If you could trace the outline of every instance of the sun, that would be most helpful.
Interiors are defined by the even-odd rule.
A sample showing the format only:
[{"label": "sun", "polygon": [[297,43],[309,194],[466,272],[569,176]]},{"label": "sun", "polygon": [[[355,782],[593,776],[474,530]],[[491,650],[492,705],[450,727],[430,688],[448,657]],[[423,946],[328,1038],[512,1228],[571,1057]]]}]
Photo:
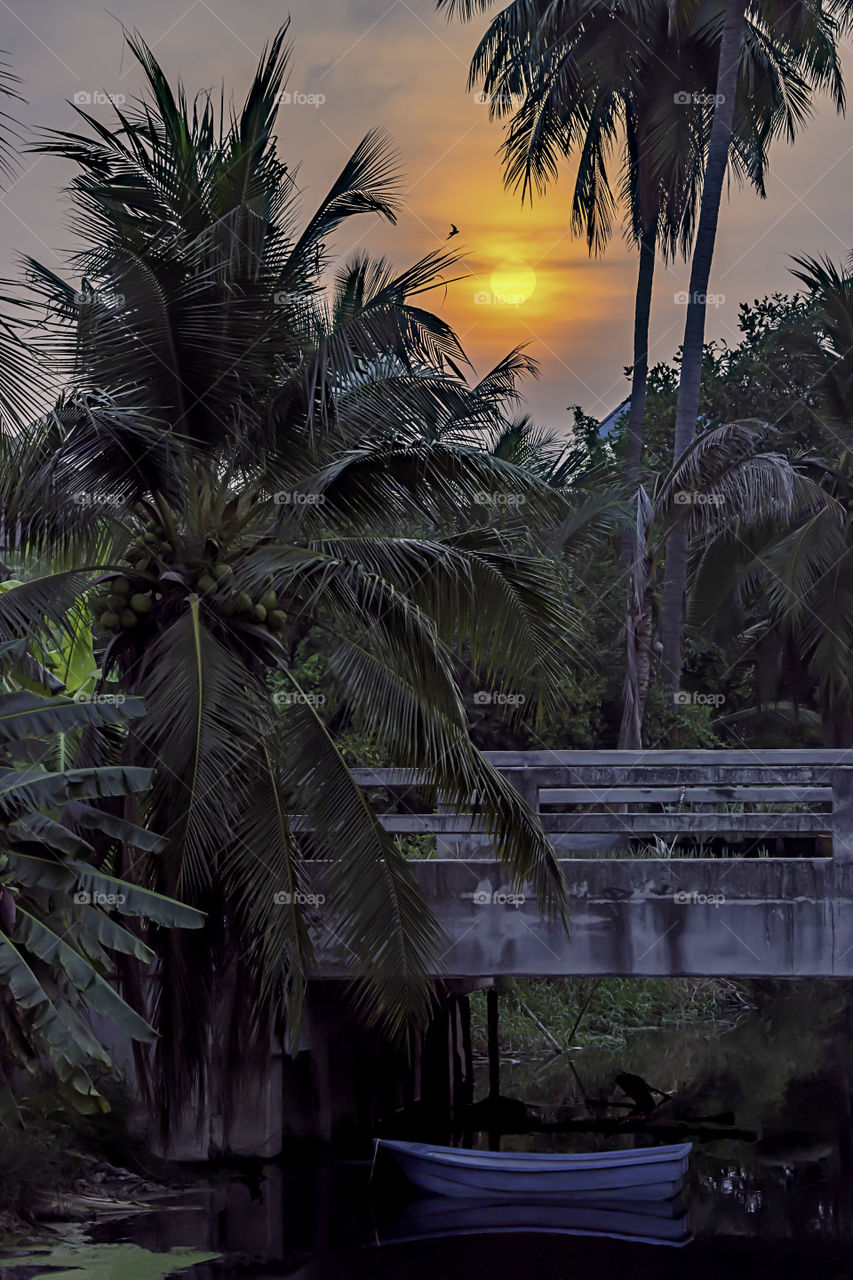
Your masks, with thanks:
[{"label": "sun", "polygon": [[490,280],[494,302],[512,306],[520,306],[529,299],[535,290],[537,280],[535,272],[531,266],[521,259],[509,258],[503,261],[492,271]]}]

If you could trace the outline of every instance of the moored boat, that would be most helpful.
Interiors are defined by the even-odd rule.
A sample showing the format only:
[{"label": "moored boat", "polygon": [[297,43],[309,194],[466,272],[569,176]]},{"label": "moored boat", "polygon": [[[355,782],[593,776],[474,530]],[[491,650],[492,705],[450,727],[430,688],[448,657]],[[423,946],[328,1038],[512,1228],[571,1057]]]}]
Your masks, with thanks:
[{"label": "moored boat", "polygon": [[545,1154],[509,1152],[492,1152],[376,1138],[376,1150],[386,1150],[416,1187],[433,1194],[461,1197],[491,1196],[524,1197],[586,1197],[645,1201],[669,1199],[678,1193],[687,1171],[691,1144],[580,1154]]}]

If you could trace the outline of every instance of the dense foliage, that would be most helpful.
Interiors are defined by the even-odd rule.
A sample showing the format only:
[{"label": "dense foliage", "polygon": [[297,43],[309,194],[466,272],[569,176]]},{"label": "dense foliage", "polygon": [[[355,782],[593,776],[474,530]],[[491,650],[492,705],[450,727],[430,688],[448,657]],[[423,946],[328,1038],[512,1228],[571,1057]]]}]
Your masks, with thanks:
[{"label": "dense foliage", "polygon": [[[90,1020],[97,1013],[130,1041],[152,1041],[154,1030],[115,990],[116,953],[147,965],[155,954],[119,917],[144,918],[162,926],[200,927],[199,913],[116,875],[116,851],[118,844],[160,855],[166,842],[109,811],[101,802],[107,798],[132,796],[150,785],[152,771],[115,764],[61,769],[52,758],[58,737],[105,730],[143,712],[140,701],[102,702],[43,697],[23,689],[0,694],[0,1107],[15,1112],[9,1072],[23,1069],[38,1074],[46,1060],[54,1067],[60,1088],[81,1111],[107,1108],[88,1071],[90,1064],[109,1069],[111,1055]],[[14,665],[14,644],[8,643],[1,656]]]},{"label": "dense foliage", "polygon": [[[526,434],[511,418],[518,380],[532,365],[516,351],[474,385],[464,379],[465,355],[451,329],[418,300],[454,266],[447,254],[432,255],[401,273],[359,254],[330,277],[327,238],[344,219],[368,213],[393,223],[398,202],[396,164],[385,140],[374,133],[362,141],[318,209],[308,215],[272,132],[289,55],[282,30],[266,52],[240,114],[219,121],[211,97],[189,107],[182,89],[172,90],[147,46],[131,40],[150,98],[106,132],[81,112],[89,133],[52,135],[40,146],[76,164],[71,199],[81,247],[68,266],[84,288],[33,262],[23,308],[48,307],[34,364],[66,389],[53,411],[7,436],[2,481],[7,549],[26,569],[30,628],[49,612],[72,617],[82,590],[92,609],[101,681],[145,702],[146,714],[129,726],[121,766],[155,770],[141,820],[168,841],[165,856],[140,850],[121,868],[206,913],[204,927],[185,937],[169,930],[156,938],[159,978],[150,1014],[160,1036],[138,1064],[168,1126],[206,1085],[211,1045],[225,1045],[226,1068],[262,1052],[274,1030],[295,1036],[316,946],[335,941],[349,959],[361,1008],[396,1032],[427,1016],[441,941],[402,850],[387,836],[356,784],[320,701],[300,684],[293,658],[301,644],[326,665],[343,721],[399,766],[415,766],[454,803],[477,793],[482,814],[513,877],[534,880],[544,910],[561,914],[566,898],[558,866],[534,813],[477,751],[467,722],[466,684],[520,690],[534,720],[557,704],[578,628],[562,563],[540,553],[547,532],[564,557],[608,520],[609,497],[569,496],[557,477],[507,459]],[[131,969],[125,987],[139,1008],[144,996]],[[323,859],[322,912],[311,871]],[[53,560],[78,567],[40,577]]]},{"label": "dense foliage", "polygon": [[[8,679],[0,716],[0,1070],[48,1060],[80,1106],[102,1105],[88,1065],[109,1063],[87,1020],[94,1009],[142,1044],[137,1066],[167,1130],[209,1090],[213,1045],[225,1071],[265,1054],[274,1035],[295,1037],[317,952],[332,941],[345,952],[362,1013],[397,1034],[428,1018],[442,943],[408,861],[431,850],[387,835],[349,769],[362,762],[416,768],[446,803],[464,807],[472,794],[514,881],[533,880],[543,911],[565,914],[565,883],[537,817],[480,752],[499,747],[705,746],[853,742],[853,473],[851,469],[853,286],[849,269],[801,258],[796,292],[743,304],[738,343],[704,346],[697,432],[673,461],[683,359],[642,372],[642,395],[607,439],[578,406],[573,437],[564,442],[523,415],[521,386],[536,364],[520,347],[477,380],[454,331],[424,300],[459,268],[444,249],[402,270],[363,253],[337,263],[328,244],[346,219],[369,216],[393,226],[401,202],[396,158],[381,133],[365,136],[316,209],[307,210],[273,130],[289,57],[284,28],[268,47],[239,112],[170,84],[148,46],[130,39],[147,95],[106,126],[80,109],[80,133],[45,132],[35,147],[74,166],[68,195],[78,246],[61,271],[32,260],[3,329],[0,638]],[[642,113],[662,104],[645,82],[649,63],[611,65],[606,11],[537,79],[527,35],[542,6],[515,5],[524,21],[499,48],[504,12],[479,54],[489,93],[526,98],[507,140],[510,175],[542,184],[586,128],[574,216],[595,246],[608,237],[615,204],[606,182],[605,141],[626,124],[623,190],[630,233],[640,240],[651,224],[669,253],[689,245],[715,115],[706,107],[684,114],[686,136],[645,177],[634,163]],[[765,76],[764,114],[741,105],[733,137],[735,167],[761,185],[770,136],[801,124],[812,87],[837,83],[830,22],[799,43],[762,13],[749,29],[745,65]],[[675,702],[661,675],[662,583],[672,545],[688,537],[684,697]],[[695,11],[697,84],[713,86],[721,31]],[[587,59],[567,116],[558,111],[570,57]],[[531,130],[542,102],[557,115],[540,149]],[[215,1106],[227,1121],[232,1101],[225,1087]],[[642,453],[625,473],[629,437]],[[777,39],[778,63],[755,31]],[[660,4],[639,8],[660,27]]]}]

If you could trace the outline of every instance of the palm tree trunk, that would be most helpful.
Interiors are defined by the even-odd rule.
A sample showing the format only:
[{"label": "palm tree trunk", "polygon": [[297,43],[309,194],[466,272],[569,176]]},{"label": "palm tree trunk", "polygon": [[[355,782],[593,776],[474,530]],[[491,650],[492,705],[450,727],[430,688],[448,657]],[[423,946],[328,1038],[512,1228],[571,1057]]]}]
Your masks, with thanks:
[{"label": "palm tree trunk", "polygon": [[657,219],[645,227],[640,242],[640,260],[635,302],[633,346],[633,364],[630,408],[626,434],[624,471],[626,493],[630,496],[637,487],[642,462],[644,419],[649,361],[649,329],[656,253]]},{"label": "palm tree trunk", "polygon": [[840,701],[833,703],[825,704],[823,708],[822,721],[822,735],[824,748],[846,748],[853,745],[853,710],[847,702]]},{"label": "palm tree trunk", "polygon": [[[656,251],[657,221],[646,223],[640,242],[640,259],[635,302],[631,402],[626,434],[624,470],[625,492],[629,499],[633,497],[640,480],[644,439],[644,419],[649,361],[649,332]],[[641,748],[642,722],[650,671],[651,609],[645,617],[634,599],[632,557],[636,553],[635,539],[627,532],[622,539],[621,558],[622,571],[628,583],[628,599],[625,623],[626,647],[626,675],[618,747],[626,749]]]},{"label": "palm tree trunk", "polygon": [[642,726],[651,673],[652,605],[652,588],[647,588],[640,600],[629,606],[626,622],[627,654],[627,666],[622,715],[617,745],[619,749],[638,750],[642,748]]},{"label": "palm tree trunk", "polygon": [[[706,300],[723,186],[729,155],[747,0],[728,0],[720,49],[717,82],[717,98],[711,130],[695,245],[692,260],[675,427],[674,459],[678,459],[693,440],[698,417],[706,316]],[[688,526],[683,518],[674,528],[668,540],[662,606],[662,670],[667,686],[674,691],[680,685],[688,552]]]}]

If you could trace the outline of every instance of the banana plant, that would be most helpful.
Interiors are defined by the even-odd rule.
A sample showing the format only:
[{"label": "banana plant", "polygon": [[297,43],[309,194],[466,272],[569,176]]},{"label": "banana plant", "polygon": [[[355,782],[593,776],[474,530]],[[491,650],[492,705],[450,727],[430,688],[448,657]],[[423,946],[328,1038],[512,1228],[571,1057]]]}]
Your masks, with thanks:
[{"label": "banana plant", "polygon": [[[109,1108],[90,1073],[93,1067],[111,1070],[111,1056],[91,1017],[112,1023],[119,1036],[145,1043],[157,1038],[150,1024],[119,995],[113,984],[117,954],[150,966],[155,954],[130,923],[134,918],[165,927],[199,928],[203,922],[202,913],[112,874],[116,848],[121,845],[151,856],[162,851],[166,841],[106,809],[104,800],[136,794],[150,786],[151,770],[114,764],[61,769],[52,768],[52,740],[60,735],[107,730],[143,713],[142,701],[134,698],[105,702],[46,696],[26,689],[0,694],[0,1105],[0,1114],[14,1104],[7,1074],[10,1069],[35,1071],[50,1062],[62,1093],[82,1113],[104,1111]],[[8,643],[0,651],[0,660],[21,657]]]}]

